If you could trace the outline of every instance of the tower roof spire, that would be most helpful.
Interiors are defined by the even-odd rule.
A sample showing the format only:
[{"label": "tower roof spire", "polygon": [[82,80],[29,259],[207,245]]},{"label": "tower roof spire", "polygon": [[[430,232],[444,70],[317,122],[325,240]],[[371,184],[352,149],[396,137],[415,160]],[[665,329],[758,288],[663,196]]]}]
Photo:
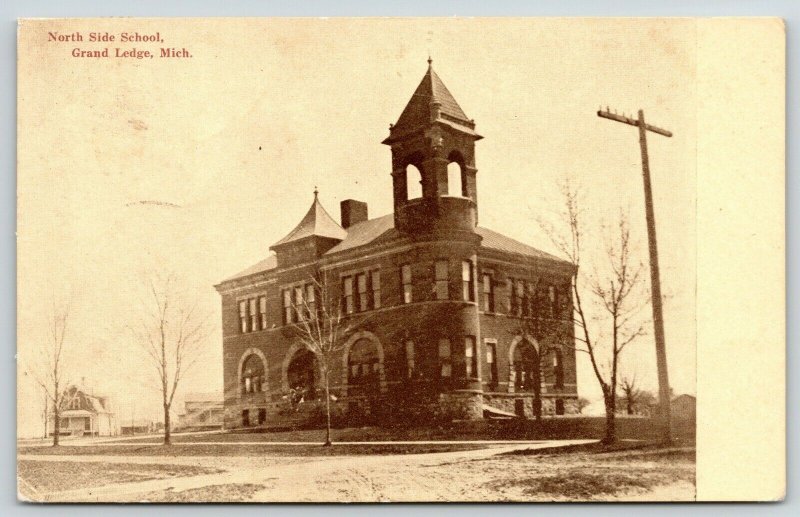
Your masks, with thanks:
[{"label": "tower roof spire", "polygon": [[445,124],[475,137],[480,138],[474,130],[475,124],[464,112],[432,67],[432,59],[429,54],[428,61],[428,69],[397,121],[390,129],[392,135],[383,143],[389,143],[397,138],[420,128],[429,126],[432,121]]}]

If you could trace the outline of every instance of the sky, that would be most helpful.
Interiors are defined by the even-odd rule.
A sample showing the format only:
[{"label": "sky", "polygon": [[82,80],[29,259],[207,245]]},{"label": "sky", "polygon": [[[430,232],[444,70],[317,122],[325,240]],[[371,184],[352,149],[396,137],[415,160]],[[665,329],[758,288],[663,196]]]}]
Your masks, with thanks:
[{"label": "sky", "polygon": [[[167,20],[106,19],[27,22],[20,34],[18,172],[18,422],[21,436],[41,428],[36,386],[24,372],[39,344],[47,339],[47,312],[53,299],[72,301],[67,344],[67,376],[112,397],[120,419],[158,417],[160,401],[144,354],[124,329],[135,313],[145,273],[156,269],[176,271],[215,327],[204,346],[203,360],[178,389],[178,404],[186,392],[221,391],[222,363],[219,297],[212,285],[268,256],[268,247],[289,232],[308,210],[316,186],[323,206],[338,220],[338,202],[349,198],[367,201],[371,218],[392,210],[390,148],[380,145],[426,71],[429,54],[439,76],[484,137],[476,146],[480,224],[549,252],[555,252],[536,220],[551,217],[562,207],[557,185],[567,175],[582,186],[589,264],[604,247],[602,225],[612,223],[621,209],[629,216],[636,260],[648,263],[637,129],[596,117],[599,105],[630,114],[642,108],[649,123],[673,131],[674,137],[648,135],[660,257],[670,381],[676,393],[695,393],[695,256],[696,92],[695,25],[691,20],[533,19],[287,19]],[[99,49],[106,44],[83,42],[47,42],[47,32],[159,32],[166,46],[188,49],[191,59],[92,59],[71,57],[72,48]],[[655,352],[651,335],[626,348],[622,370],[634,374],[644,389],[655,390]],[[601,393],[583,353],[578,356],[578,393],[596,401]],[[111,43],[111,48],[158,49],[158,44]]]}]

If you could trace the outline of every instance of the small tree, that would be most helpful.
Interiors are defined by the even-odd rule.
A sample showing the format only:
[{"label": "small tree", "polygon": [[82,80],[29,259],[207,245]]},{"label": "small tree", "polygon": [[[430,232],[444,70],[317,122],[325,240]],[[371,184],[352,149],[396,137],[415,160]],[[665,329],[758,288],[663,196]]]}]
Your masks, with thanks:
[{"label": "small tree", "polygon": [[296,303],[295,312],[297,321],[291,325],[303,346],[314,355],[319,363],[325,393],[326,435],[324,446],[331,446],[331,405],[330,378],[333,364],[339,359],[347,338],[363,320],[355,321],[353,317],[346,314],[329,281],[327,272],[312,274],[310,278],[313,289],[309,292],[303,292],[300,303]]},{"label": "small tree", "polygon": [[577,400],[577,410],[579,414],[582,414],[583,410],[590,405],[590,401],[587,399],[583,397],[579,397]]},{"label": "small tree", "polygon": [[[572,283],[574,322],[579,334],[573,338],[578,344],[576,350],[587,354],[603,394],[606,416],[604,443],[613,443],[616,439],[615,417],[617,393],[619,360],[624,349],[631,343],[644,334],[644,326],[637,316],[643,307],[647,305],[647,298],[642,291],[642,265],[632,263],[629,225],[626,216],[621,212],[613,234],[606,245],[602,262],[606,271],[600,273],[596,267],[593,275],[584,275],[580,273],[582,247],[584,234],[581,221],[580,196],[568,181],[560,185],[565,204],[562,214],[568,226],[566,237],[545,222],[540,221],[540,226],[550,237],[553,243],[574,265]],[[593,294],[599,312],[595,319],[599,327],[590,327],[590,317],[582,295],[587,292]],[[605,334],[596,330],[604,328]],[[605,354],[606,362],[600,363]]]},{"label": "small tree", "polygon": [[45,438],[47,433],[48,405],[52,406],[54,427],[53,440],[53,446],[59,446],[60,420],[60,411],[63,405],[65,393],[64,387],[69,384],[64,377],[64,359],[67,331],[67,323],[69,318],[70,304],[59,304],[54,301],[48,324],[48,336],[37,350],[38,356],[27,370],[44,392],[45,397]]},{"label": "small tree", "polygon": [[142,302],[140,322],[128,327],[138,345],[145,351],[151,365],[156,371],[164,416],[164,445],[171,445],[170,412],[175,393],[181,380],[201,356],[199,346],[209,335],[208,317],[199,315],[196,302],[189,302],[178,286],[177,278],[172,275],[165,276],[153,275],[147,282],[147,295]]}]

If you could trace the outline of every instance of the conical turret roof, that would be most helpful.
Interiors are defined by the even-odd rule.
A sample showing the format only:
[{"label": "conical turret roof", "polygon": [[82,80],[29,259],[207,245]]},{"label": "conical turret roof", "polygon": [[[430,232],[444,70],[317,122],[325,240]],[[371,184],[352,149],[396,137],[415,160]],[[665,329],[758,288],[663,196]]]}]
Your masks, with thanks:
[{"label": "conical turret roof", "polygon": [[339,240],[343,240],[347,235],[347,231],[342,228],[326,211],[319,201],[316,190],[314,200],[306,214],[297,226],[282,239],[272,245],[272,248],[309,237],[313,236]]},{"label": "conical turret roof", "polygon": [[[433,120],[443,122],[460,130],[474,136],[478,139],[482,138],[474,132],[475,123],[469,119],[438,75],[433,69],[430,58],[427,71],[397,121],[391,128],[391,136],[383,143],[388,143],[397,137],[422,127],[429,126]],[[438,107],[438,115],[433,111]]]}]

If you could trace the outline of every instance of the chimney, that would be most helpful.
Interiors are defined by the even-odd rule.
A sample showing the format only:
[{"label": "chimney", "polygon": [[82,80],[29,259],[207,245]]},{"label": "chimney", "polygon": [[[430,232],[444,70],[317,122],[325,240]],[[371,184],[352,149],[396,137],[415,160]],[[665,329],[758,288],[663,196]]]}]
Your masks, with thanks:
[{"label": "chimney", "polygon": [[368,208],[367,203],[350,199],[344,200],[340,203],[341,215],[341,226],[346,229],[355,224],[368,220]]}]

